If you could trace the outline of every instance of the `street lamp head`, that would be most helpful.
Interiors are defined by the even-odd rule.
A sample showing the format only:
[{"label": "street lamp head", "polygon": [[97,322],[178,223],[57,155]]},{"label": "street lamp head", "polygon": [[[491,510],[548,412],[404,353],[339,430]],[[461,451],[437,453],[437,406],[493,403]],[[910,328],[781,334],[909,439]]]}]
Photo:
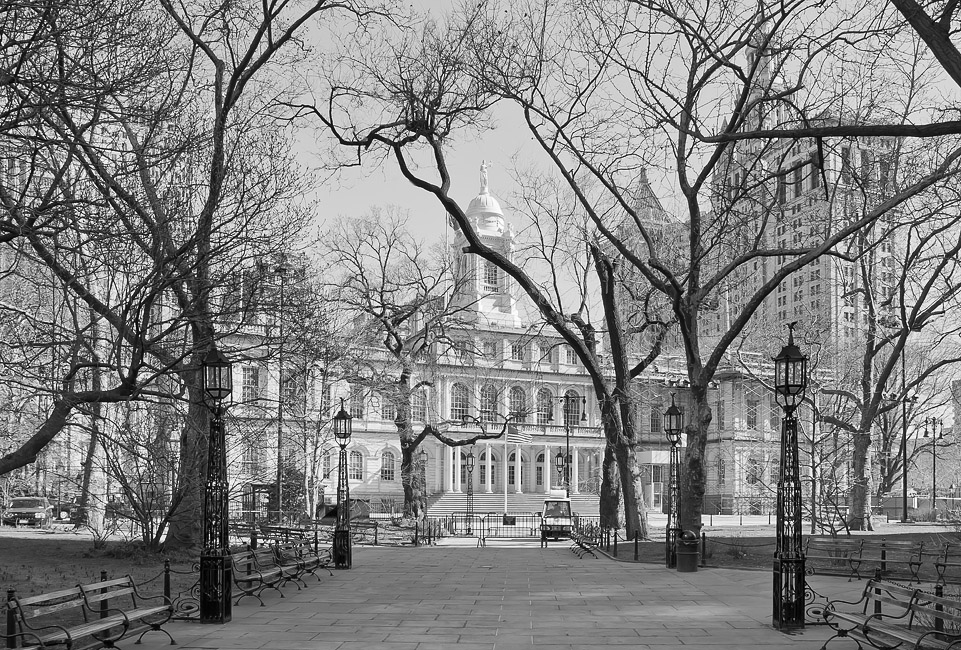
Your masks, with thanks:
[{"label": "street lamp head", "polygon": [[341,449],[345,449],[350,442],[352,431],[352,416],[345,410],[344,405],[345,400],[341,397],[341,407],[339,411],[333,418],[333,424],[334,436]]},{"label": "street lamp head", "polygon": [[683,414],[675,402],[675,394],[671,392],[671,404],[664,413],[663,423],[664,433],[672,446],[679,444],[683,425]]},{"label": "street lamp head", "polygon": [[587,421],[586,410],[586,396],[582,396],[581,400],[582,404],[581,403],[582,409],[581,422],[583,423]]},{"label": "street lamp head", "polygon": [[555,466],[559,474],[563,473],[565,462],[564,453],[559,451],[555,457]]},{"label": "street lamp head", "polygon": [[475,457],[473,453],[472,449],[470,449],[466,457],[466,465],[468,472],[473,472],[475,465]]},{"label": "street lamp head", "polygon": [[212,343],[202,363],[203,375],[203,388],[207,395],[217,403],[229,396],[232,390],[232,365],[228,358]]},{"label": "street lamp head", "polygon": [[789,341],[774,359],[775,365],[775,376],[774,380],[777,402],[782,408],[793,411],[802,401],[807,384],[807,358],[794,343],[793,329],[797,322],[789,324]]},{"label": "street lamp head", "polygon": [[421,449],[418,454],[418,461],[421,467],[425,467],[427,463],[428,459],[428,455],[425,449]]}]

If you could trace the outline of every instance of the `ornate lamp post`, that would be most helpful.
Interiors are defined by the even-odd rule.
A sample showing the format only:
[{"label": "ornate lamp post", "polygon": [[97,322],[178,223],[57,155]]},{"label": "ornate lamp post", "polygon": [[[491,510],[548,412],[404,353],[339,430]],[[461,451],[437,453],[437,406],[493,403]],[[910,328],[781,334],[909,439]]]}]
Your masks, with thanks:
[{"label": "ornate lamp post", "polygon": [[[931,493],[932,497],[932,511],[936,511],[937,487],[937,448],[938,440],[943,437],[943,422],[939,419],[935,417],[925,418],[925,428],[924,437],[928,438],[928,426],[931,425],[932,463],[932,489]],[[938,425],[941,424],[941,433],[938,435]]]},{"label": "ornate lamp post", "polygon": [[473,485],[472,476],[475,465],[475,457],[471,447],[466,457],[467,481],[467,534],[472,535],[472,523],[474,504]]},{"label": "ornate lamp post", "polygon": [[[566,445],[566,456],[560,453],[555,457],[555,461],[566,491],[566,497],[570,499],[571,469],[571,463],[572,459],[570,443],[571,427],[571,417],[568,413],[575,413],[574,406],[578,398],[572,395],[565,395],[551,399],[563,400],[564,408],[564,421]],[[587,421],[586,410],[586,396],[580,397],[581,405],[581,414],[580,421],[582,425]],[[553,420],[553,413],[551,412],[548,417],[549,422]]]},{"label": "ornate lamp post", "polygon": [[225,623],[230,621],[232,616],[231,597],[232,572],[229,554],[228,523],[228,494],[223,401],[232,391],[231,362],[212,344],[202,363],[204,393],[213,404],[209,433],[207,470],[204,493],[203,532],[204,543],[200,560],[200,601],[199,616],[202,623]]},{"label": "ornate lamp post", "polygon": [[680,409],[675,405],[675,393],[671,393],[672,402],[664,414],[664,432],[670,444],[670,454],[668,496],[668,514],[666,534],[666,568],[673,568],[677,567],[676,542],[681,532],[678,515],[679,465],[679,446],[683,424],[683,415]]},{"label": "ornate lamp post", "polygon": [[341,409],[333,418],[334,436],[340,447],[338,473],[337,506],[337,517],[332,548],[333,559],[336,568],[350,569],[352,560],[350,518],[349,482],[347,466],[347,446],[349,445],[352,431],[351,416],[344,408],[344,399],[341,397]]},{"label": "ornate lamp post", "polygon": [[556,455],[554,460],[555,464],[558,474],[559,482],[565,483],[564,476],[566,464],[565,458],[563,452],[559,451]]},{"label": "ornate lamp post", "polygon": [[284,424],[285,393],[284,368],[284,328],[285,314],[284,295],[286,274],[289,269],[283,261],[274,270],[279,278],[279,303],[278,326],[279,343],[278,350],[278,395],[277,418],[277,458],[276,483],[278,525],[283,525],[283,462],[284,440],[283,434]]},{"label": "ornate lamp post", "polygon": [[790,323],[789,328],[789,341],[775,358],[775,375],[774,382],[777,402],[784,412],[782,420],[780,470],[777,491],[777,543],[774,562],[773,609],[773,624],[779,630],[804,627],[805,583],[805,560],[802,548],[801,507],[801,493],[796,409],[802,403],[807,385],[807,358],[793,342],[793,329],[796,323]]}]

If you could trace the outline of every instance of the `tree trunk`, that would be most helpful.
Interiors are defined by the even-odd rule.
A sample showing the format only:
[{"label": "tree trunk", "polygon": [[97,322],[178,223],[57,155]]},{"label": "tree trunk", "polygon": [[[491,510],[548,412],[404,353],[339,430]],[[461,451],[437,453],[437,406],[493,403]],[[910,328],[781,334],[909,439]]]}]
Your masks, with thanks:
[{"label": "tree trunk", "polygon": [[605,528],[615,528],[619,527],[620,486],[617,460],[615,456],[613,446],[608,444],[604,449],[604,455],[602,463],[602,480],[600,492],[599,515],[600,525]]},{"label": "tree trunk", "polygon": [[848,525],[851,530],[873,530],[873,523],[871,517],[871,506],[870,495],[871,473],[868,460],[871,438],[869,433],[861,432],[855,434],[853,438],[854,450],[852,473],[851,506]]},{"label": "tree trunk", "polygon": [[[178,490],[181,496],[180,505],[171,518],[169,530],[165,544],[165,550],[180,550],[195,553],[202,545],[202,534],[204,491],[207,464],[210,414],[207,406],[203,403],[199,386],[195,385],[188,388],[188,394],[191,400],[180,441],[180,465]],[[199,381],[199,371],[193,374]],[[231,433],[227,430],[228,440]]]},{"label": "tree trunk", "polygon": [[699,534],[701,528],[703,504],[706,487],[706,471],[705,454],[712,415],[711,410],[707,403],[707,391],[699,387],[692,387],[691,393],[694,399],[694,411],[696,418],[686,426],[687,446],[682,465],[680,492],[679,524],[683,530],[691,530]]}]

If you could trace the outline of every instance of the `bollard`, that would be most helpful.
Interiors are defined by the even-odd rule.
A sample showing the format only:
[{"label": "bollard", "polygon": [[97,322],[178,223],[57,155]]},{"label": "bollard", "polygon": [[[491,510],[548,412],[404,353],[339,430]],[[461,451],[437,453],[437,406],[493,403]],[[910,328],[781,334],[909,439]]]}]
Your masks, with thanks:
[{"label": "bollard", "polygon": [[702,567],[706,567],[706,546],[707,540],[706,533],[702,531],[701,536],[701,551],[700,564]]},{"label": "bollard", "polygon": [[639,549],[638,545],[639,539],[639,533],[635,530],[634,541],[634,561],[639,561]]},{"label": "bollard", "polygon": [[613,556],[616,558],[618,554],[617,543],[617,534],[615,530],[613,533]]},{"label": "bollard", "polygon": [[318,541],[318,533],[316,520],[313,525],[313,536],[314,554],[317,555],[319,550]]},{"label": "bollard", "polygon": [[[109,608],[108,604],[108,600],[109,599],[105,598],[100,601],[100,619],[107,618]],[[107,571],[102,570],[100,574],[100,581],[103,582],[107,581]],[[107,593],[107,589],[103,588],[100,593],[105,594]]]},{"label": "bollard", "polygon": [[169,559],[164,559],[164,564],[163,594],[166,598],[168,602],[172,600],[171,595],[171,586],[170,567],[170,563]]},{"label": "bollard", "polygon": [[[374,546],[378,545],[378,540],[379,522],[375,522],[374,533]],[[316,531],[315,533],[315,539],[316,537]]]},{"label": "bollard", "polygon": [[413,544],[415,547],[419,545],[418,535],[419,529],[419,523],[415,521],[415,526]]},{"label": "bollard", "polygon": [[[939,616],[935,618],[935,630],[938,632],[944,632],[944,619]],[[935,587],[935,595],[938,599],[943,597],[943,585],[939,583]],[[943,604],[939,601],[935,607],[936,611],[939,613],[943,612]]]},{"label": "bollard", "polygon": [[251,550],[256,550],[258,547],[258,539],[257,528],[255,527],[251,529],[250,546]]},{"label": "bollard", "polygon": [[[15,624],[14,609],[12,606],[8,606],[6,616],[6,627],[7,631],[6,646],[8,648],[16,648]],[[7,602],[13,601],[15,598],[15,588],[8,588],[7,593]]]}]

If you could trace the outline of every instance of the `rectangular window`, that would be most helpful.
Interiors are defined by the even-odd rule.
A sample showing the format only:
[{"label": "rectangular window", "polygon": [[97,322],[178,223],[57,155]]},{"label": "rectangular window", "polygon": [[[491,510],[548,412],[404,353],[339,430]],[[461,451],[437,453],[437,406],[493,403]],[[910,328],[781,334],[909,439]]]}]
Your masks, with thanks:
[{"label": "rectangular window", "polygon": [[663,478],[666,473],[665,466],[661,465],[652,465],[652,483],[659,483],[664,482]]},{"label": "rectangular window", "polygon": [[748,429],[757,429],[758,417],[760,402],[755,399],[748,399],[746,405],[746,424]]},{"label": "rectangular window", "polygon": [[802,168],[798,167],[793,172],[793,179],[792,183],[793,187],[793,195],[795,199],[801,196],[803,191],[802,174]]},{"label": "rectangular window", "polygon": [[246,366],[242,368],[242,402],[251,402],[260,398],[260,375],[258,367],[250,366]]},{"label": "rectangular window", "polygon": [[809,185],[810,189],[817,189],[820,185],[820,168],[818,156],[816,152],[812,152],[810,156],[810,180]]},{"label": "rectangular window", "polygon": [[287,369],[282,371],[281,388],[281,398],[284,408],[289,409],[293,409],[301,401],[297,399],[298,387],[298,378],[293,370]]},{"label": "rectangular window", "polygon": [[861,180],[864,186],[870,186],[872,179],[872,157],[870,152],[866,150],[861,150],[860,155],[860,172]]},{"label": "rectangular window", "polygon": [[396,418],[396,411],[394,403],[390,396],[381,393],[380,398],[380,404],[381,418],[385,420],[392,421]]},{"label": "rectangular window", "polygon": [[495,264],[488,260],[485,260],[484,265],[484,291],[489,292],[494,292],[498,291],[499,285],[499,270]]},{"label": "rectangular window", "polygon": [[352,418],[357,418],[362,419],[365,415],[365,401],[363,391],[357,387],[352,387],[351,390],[349,402],[349,411]]},{"label": "rectangular window", "polygon": [[576,365],[578,362],[578,358],[573,348],[569,346],[565,346],[565,362],[570,365]]},{"label": "rectangular window", "polygon": [[720,400],[716,403],[715,412],[715,417],[716,429],[719,431],[723,430],[724,426],[724,402]]},{"label": "rectangular window", "polygon": [[726,475],[726,469],[724,460],[722,458],[718,458],[717,465],[718,485],[725,485]]},{"label": "rectangular window", "polygon": [[777,177],[777,183],[776,187],[777,197],[777,201],[779,205],[783,205],[786,203],[787,199],[786,181],[783,175]]},{"label": "rectangular window", "polygon": [[660,405],[655,404],[651,406],[650,417],[650,429],[652,433],[658,433],[662,432],[662,418]]},{"label": "rectangular window", "polygon": [[524,361],[526,358],[526,350],[527,346],[521,342],[513,342],[511,345],[511,360]]},{"label": "rectangular window", "polygon": [[490,340],[484,340],[483,343],[483,350],[484,356],[490,359],[496,359],[498,356],[498,346],[496,341]]}]

